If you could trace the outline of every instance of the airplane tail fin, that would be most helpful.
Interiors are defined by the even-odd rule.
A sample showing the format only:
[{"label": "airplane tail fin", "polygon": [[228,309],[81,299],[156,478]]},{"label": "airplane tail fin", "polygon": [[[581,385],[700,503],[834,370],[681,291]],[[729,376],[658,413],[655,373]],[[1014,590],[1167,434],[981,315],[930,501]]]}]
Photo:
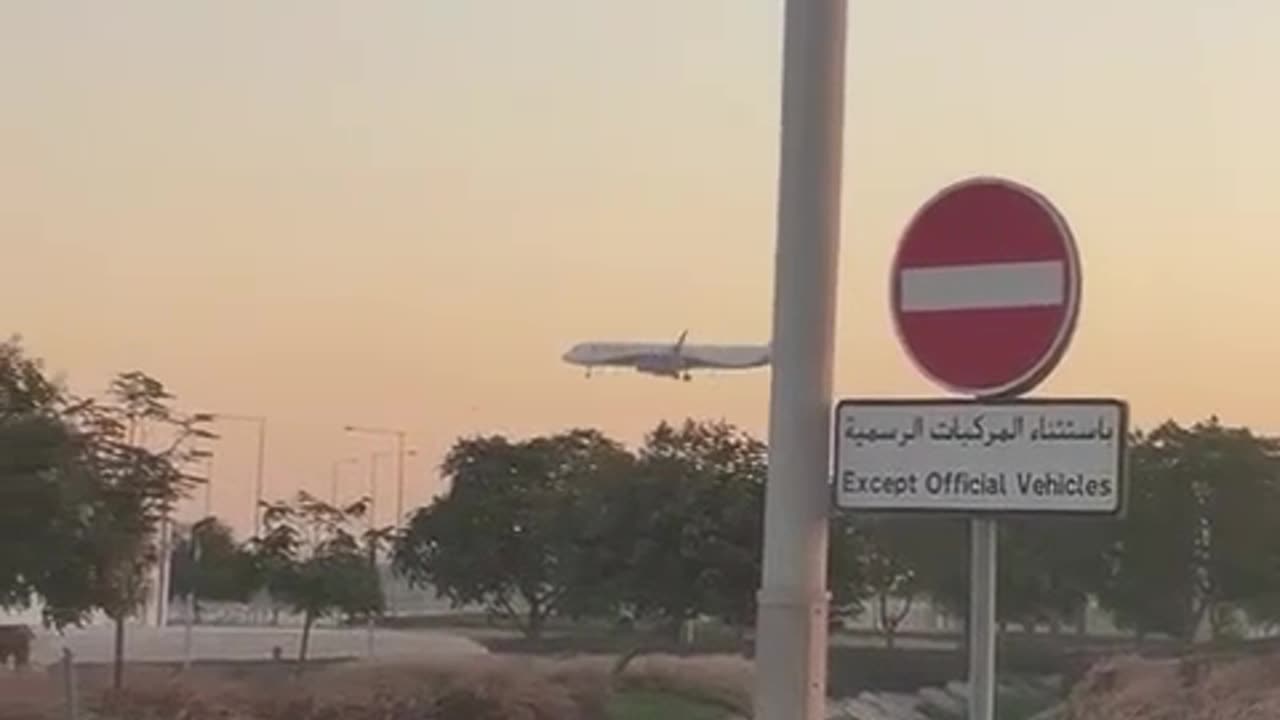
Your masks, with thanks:
[{"label": "airplane tail fin", "polygon": [[681,333],[674,346],[674,350],[678,355],[681,350],[685,342],[688,332],[687,328]]}]

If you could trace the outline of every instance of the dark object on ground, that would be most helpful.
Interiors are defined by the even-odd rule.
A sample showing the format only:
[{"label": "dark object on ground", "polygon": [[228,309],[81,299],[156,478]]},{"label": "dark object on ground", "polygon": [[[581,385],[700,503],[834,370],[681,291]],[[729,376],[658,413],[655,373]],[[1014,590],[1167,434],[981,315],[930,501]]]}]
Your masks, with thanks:
[{"label": "dark object on ground", "polygon": [[29,627],[23,624],[0,625],[0,666],[7,666],[12,659],[14,669],[23,669],[29,666],[31,643],[34,638],[34,634]]}]

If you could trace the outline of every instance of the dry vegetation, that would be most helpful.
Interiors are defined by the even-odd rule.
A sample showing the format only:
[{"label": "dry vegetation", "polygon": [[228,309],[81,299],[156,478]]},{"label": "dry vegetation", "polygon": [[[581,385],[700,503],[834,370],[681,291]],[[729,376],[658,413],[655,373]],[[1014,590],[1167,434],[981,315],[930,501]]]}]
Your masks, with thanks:
[{"label": "dry vegetation", "polygon": [[[81,717],[87,720],[429,720],[604,720],[610,695],[617,690],[640,689],[657,690],[712,702],[728,711],[746,709],[749,696],[749,662],[735,657],[682,658],[659,656],[639,658],[617,682],[610,682],[611,658],[581,658],[561,661],[493,656],[482,656],[444,663],[374,662],[317,667],[297,676],[281,668],[259,666],[252,671],[198,667],[186,672],[144,667],[130,667],[124,692],[110,692],[105,673],[83,672],[79,678]],[[23,675],[0,674],[0,720],[63,720],[63,680],[58,673],[30,672]]]},{"label": "dry vegetation", "polygon": [[1280,717],[1280,655],[1261,657],[1164,659],[1116,658],[1103,662],[1091,669],[1073,691],[1067,703],[1066,720],[1274,720]]}]

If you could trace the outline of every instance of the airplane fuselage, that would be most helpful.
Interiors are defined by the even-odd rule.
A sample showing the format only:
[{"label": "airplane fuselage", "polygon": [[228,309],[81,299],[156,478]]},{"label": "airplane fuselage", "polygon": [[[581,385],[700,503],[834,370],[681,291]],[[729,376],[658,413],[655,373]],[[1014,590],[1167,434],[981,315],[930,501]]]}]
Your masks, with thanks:
[{"label": "airplane fuselage", "polygon": [[605,342],[580,343],[567,350],[562,359],[566,362],[586,367],[589,377],[591,368],[604,366],[629,367],[641,373],[687,381],[691,379],[690,371],[703,369],[712,370],[748,369],[769,364],[769,346],[735,345],[685,345],[683,333],[675,343]]}]

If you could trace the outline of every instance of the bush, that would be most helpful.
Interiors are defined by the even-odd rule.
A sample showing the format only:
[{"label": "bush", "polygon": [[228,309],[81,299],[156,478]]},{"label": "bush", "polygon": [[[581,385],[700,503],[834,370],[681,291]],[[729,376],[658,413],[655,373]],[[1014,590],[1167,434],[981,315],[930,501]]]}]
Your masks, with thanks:
[{"label": "bush", "polygon": [[[104,687],[100,673],[88,671],[81,678],[81,708],[97,720],[512,720],[600,720],[609,697],[607,678],[583,668],[526,660],[481,657],[420,662],[362,662],[321,668],[300,674],[283,675],[266,667],[233,671],[195,667],[186,672],[131,667],[126,675],[126,687],[117,692]],[[64,717],[60,679],[49,673],[4,678],[0,685],[0,720],[60,720]]]}]

